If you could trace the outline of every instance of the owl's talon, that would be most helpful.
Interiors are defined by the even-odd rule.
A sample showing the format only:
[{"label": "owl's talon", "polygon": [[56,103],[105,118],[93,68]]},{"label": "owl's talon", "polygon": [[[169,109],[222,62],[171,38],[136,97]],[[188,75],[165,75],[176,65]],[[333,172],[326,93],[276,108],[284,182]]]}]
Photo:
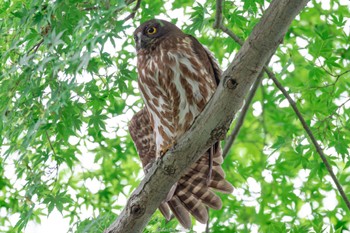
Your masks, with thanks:
[{"label": "owl's talon", "polygon": [[164,154],[173,147],[176,145],[174,144],[176,144],[174,140],[172,140],[170,144],[167,145],[160,150],[160,156],[166,155]]}]

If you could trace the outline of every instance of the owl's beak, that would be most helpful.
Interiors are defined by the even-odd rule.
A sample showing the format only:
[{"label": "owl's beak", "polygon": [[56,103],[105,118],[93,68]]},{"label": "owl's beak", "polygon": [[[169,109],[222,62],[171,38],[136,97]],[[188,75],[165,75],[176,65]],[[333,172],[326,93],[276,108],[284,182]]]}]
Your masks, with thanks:
[{"label": "owl's beak", "polygon": [[135,38],[136,47],[137,52],[142,46],[142,41],[141,43],[142,39],[142,34],[143,33],[139,32],[135,35],[134,40]]},{"label": "owl's beak", "polygon": [[150,43],[152,40],[152,39],[147,37],[143,35],[142,36],[142,32],[138,32],[134,37],[136,45],[136,48],[137,52],[138,50],[147,48]]}]

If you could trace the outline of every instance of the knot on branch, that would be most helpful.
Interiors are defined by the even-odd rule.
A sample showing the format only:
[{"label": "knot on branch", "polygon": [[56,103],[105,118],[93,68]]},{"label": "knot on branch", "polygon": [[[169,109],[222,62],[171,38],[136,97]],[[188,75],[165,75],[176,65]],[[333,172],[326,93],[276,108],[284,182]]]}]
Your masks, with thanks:
[{"label": "knot on branch", "polygon": [[165,165],[164,167],[163,165],[163,170],[166,175],[173,175],[176,171],[175,167],[172,165]]},{"label": "knot on branch", "polygon": [[238,85],[237,81],[230,76],[225,76],[224,81],[225,79],[224,87],[228,88],[229,89],[234,90]]},{"label": "knot on branch", "polygon": [[133,217],[138,217],[142,216],[145,211],[145,208],[142,206],[138,204],[132,204],[130,208],[131,215],[135,216]]},{"label": "knot on branch", "polygon": [[231,121],[232,120],[228,119],[223,126],[217,127],[211,132],[211,136],[209,140],[212,141],[217,141],[225,139],[225,136],[229,128]]}]

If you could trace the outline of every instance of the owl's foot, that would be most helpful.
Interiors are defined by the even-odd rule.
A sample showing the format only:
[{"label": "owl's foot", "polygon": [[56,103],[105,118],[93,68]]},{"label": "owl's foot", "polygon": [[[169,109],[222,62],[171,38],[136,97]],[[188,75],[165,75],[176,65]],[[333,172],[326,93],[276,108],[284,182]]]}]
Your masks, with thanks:
[{"label": "owl's foot", "polygon": [[171,143],[168,144],[161,148],[160,152],[160,156],[166,155],[164,154],[169,150],[174,146],[175,146],[176,143],[175,140],[172,140]]}]

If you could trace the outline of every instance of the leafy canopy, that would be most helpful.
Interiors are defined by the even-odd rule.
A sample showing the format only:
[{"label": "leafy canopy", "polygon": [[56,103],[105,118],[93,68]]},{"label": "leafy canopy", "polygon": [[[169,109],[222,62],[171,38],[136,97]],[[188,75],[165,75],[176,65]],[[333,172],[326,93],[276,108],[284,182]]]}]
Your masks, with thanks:
[{"label": "leafy canopy", "polygon": [[[131,139],[127,132],[127,122],[142,106],[136,83],[135,55],[131,33],[139,23],[155,17],[167,19],[181,26],[184,31],[195,36],[213,52],[224,69],[233,58],[240,46],[221,31],[212,29],[216,10],[214,0],[192,2],[185,0],[163,1],[143,0],[134,19],[124,20],[132,11],[136,3],[131,0],[94,0],[90,1],[68,0],[49,1],[29,0],[3,0],[0,4],[0,137],[0,232],[22,232],[30,221],[39,223],[54,210],[61,212],[63,218],[68,218],[73,232],[100,232],[110,224],[123,207],[126,199],[142,178],[141,166]],[[350,214],[331,181],[325,167],[285,98],[272,81],[265,77],[256,95],[240,133],[224,163],[225,173],[236,189],[233,195],[223,197],[223,210],[210,212],[210,227],[212,232],[295,232],[320,231],[339,232],[350,227]],[[350,134],[350,95],[350,69],[349,2],[340,0],[326,1],[313,0],[293,23],[284,40],[270,64],[280,82],[287,88],[325,152],[348,196],[350,196],[350,161],[349,156]],[[247,38],[270,1],[260,0],[224,1],[224,25],[243,39]],[[158,211],[144,231],[151,232],[161,229],[175,229],[177,221],[166,223]],[[81,217],[88,211],[90,218]]]}]

